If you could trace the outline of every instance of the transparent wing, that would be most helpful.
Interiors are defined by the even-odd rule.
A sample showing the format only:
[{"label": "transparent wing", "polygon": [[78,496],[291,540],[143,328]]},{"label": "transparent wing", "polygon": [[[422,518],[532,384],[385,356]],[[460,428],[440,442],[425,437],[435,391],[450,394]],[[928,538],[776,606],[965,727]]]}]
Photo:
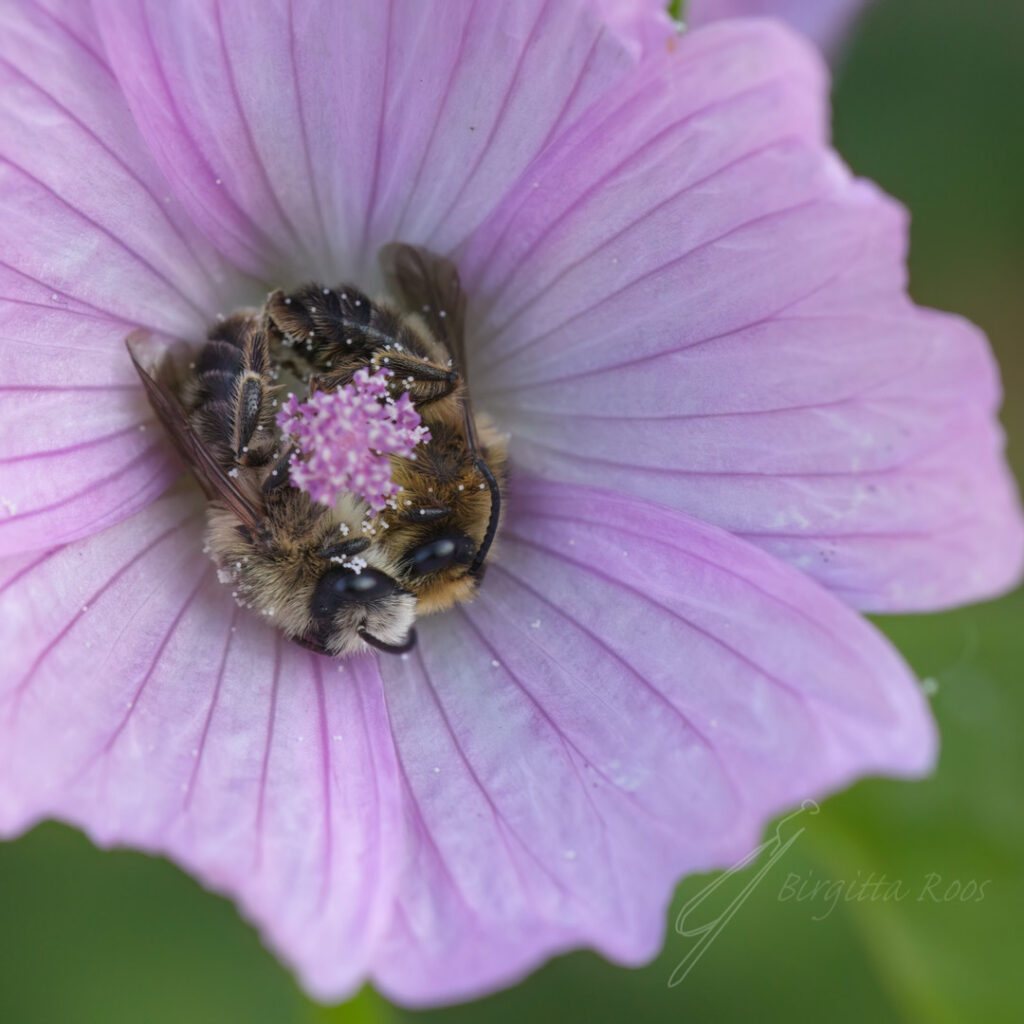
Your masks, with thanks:
[{"label": "transparent wing", "polygon": [[192,471],[209,499],[219,501],[256,535],[262,534],[261,517],[257,508],[238,488],[202,442],[190,425],[185,411],[177,397],[169,387],[151,374],[141,363],[136,351],[138,339],[133,335],[128,338],[126,343],[134,365],[144,386],[150,403],[183,459]]}]

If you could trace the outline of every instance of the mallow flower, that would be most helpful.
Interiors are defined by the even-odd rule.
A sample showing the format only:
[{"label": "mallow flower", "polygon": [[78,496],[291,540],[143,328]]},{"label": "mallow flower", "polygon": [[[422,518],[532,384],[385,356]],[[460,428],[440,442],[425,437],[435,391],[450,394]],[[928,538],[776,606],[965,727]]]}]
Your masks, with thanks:
[{"label": "mallow flower", "polygon": [[[465,998],[511,982],[552,954],[583,945],[630,965],[658,951],[674,881],[728,863],[751,849],[771,816],[869,774],[918,777],[934,763],[934,724],[909,668],[859,612],[929,611],[989,597],[1015,584],[1021,571],[1022,519],[1001,450],[998,375],[982,333],[956,316],[916,307],[905,294],[906,213],[848,170],[829,147],[825,70],[811,45],[775,21],[730,20],[654,39],[649,5],[585,0],[187,1],[8,0],[0,6],[0,548],[0,833],[13,837],[47,816],[78,825],[100,846],[126,845],[168,856],[235,903],[318,999],[339,1000],[369,978],[392,999],[415,1006]],[[468,360],[474,401],[511,439],[506,518],[476,601],[422,621],[413,652],[334,660],[307,652],[234,602],[202,548],[203,500],[156,423],[124,345],[140,329],[160,345],[200,342],[217,317],[307,280],[354,283],[374,294],[378,248],[398,239],[454,260],[469,300]]]}]

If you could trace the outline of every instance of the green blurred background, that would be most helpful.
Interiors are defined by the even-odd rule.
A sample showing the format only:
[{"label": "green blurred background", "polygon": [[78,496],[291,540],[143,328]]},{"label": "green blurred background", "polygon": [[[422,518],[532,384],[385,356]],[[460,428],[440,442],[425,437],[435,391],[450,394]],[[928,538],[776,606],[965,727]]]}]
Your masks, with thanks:
[{"label": "green blurred background", "polygon": [[[225,900],[210,895],[168,863],[127,852],[100,853],[69,829],[51,823],[0,849],[0,1023],[161,1024],[322,1024],[371,1021],[668,1020],[706,1021],[953,1022],[1024,1022],[1024,742],[1024,592],[995,603],[938,616],[884,620],[883,626],[929,685],[944,741],[939,771],[925,783],[865,782],[784,828],[793,841],[681,984],[670,989],[668,979],[695,942],[670,930],[662,957],[642,971],[616,968],[585,952],[554,961],[517,988],[473,1004],[418,1015],[397,1010],[368,991],[347,1006],[327,1010],[311,1005]],[[1018,343],[1024,313],[1024,4],[1017,0],[882,0],[864,17],[839,63],[834,96],[837,146],[856,171],[875,179],[913,210],[912,290],[919,302],[964,313],[987,329],[1002,363],[1009,400],[1005,415],[1018,474],[1024,465],[1024,366]],[[795,875],[804,883],[842,881],[845,895],[874,880],[901,881],[902,899],[825,899],[783,899]],[[733,876],[690,923],[716,917],[751,877]],[[690,878],[679,890],[678,908],[708,881]]]}]

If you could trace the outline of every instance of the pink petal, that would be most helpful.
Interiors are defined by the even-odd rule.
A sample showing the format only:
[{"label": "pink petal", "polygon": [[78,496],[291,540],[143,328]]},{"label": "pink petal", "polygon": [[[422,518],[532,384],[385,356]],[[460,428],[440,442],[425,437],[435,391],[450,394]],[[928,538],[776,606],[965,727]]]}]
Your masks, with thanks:
[{"label": "pink petal", "polygon": [[83,7],[73,0],[59,0],[46,8],[25,3],[5,4],[0,16],[0,207],[5,229],[0,244],[0,286],[5,297],[98,314],[173,335],[201,337],[225,294],[226,275],[219,260],[190,225],[148,155]]},{"label": "pink petal", "polygon": [[0,568],[0,834],[12,835],[49,815],[80,825],[100,845],[125,844],[171,856],[210,886],[233,897],[317,997],[339,999],[370,972],[395,999],[415,1004],[462,997],[510,980],[555,950],[586,943],[625,963],[652,956],[662,937],[665,903],[678,874],[728,863],[751,848],[767,818],[804,797],[821,795],[869,771],[913,776],[929,768],[935,747],[930,718],[905,666],[872,628],[802,575],[746,543],[676,512],[595,491],[519,479],[514,484],[516,507],[479,599],[470,609],[425,622],[417,655],[385,661],[386,690],[371,659],[335,663],[308,655],[232,603],[199,547],[199,507],[189,498],[163,499],[106,532],[48,554],[21,554]]},{"label": "pink petal", "polygon": [[1016,492],[1005,466],[997,423],[998,377],[983,335],[960,319],[914,307],[904,295],[905,219],[900,207],[850,175],[823,143],[825,83],[814,53],[768,23],[730,23],[685,35],[675,56],[651,62],[609,103],[595,108],[547,151],[463,252],[470,294],[485,297],[477,313],[479,346],[472,369],[478,399],[512,434],[513,454],[522,465],[545,476],[615,488],[666,503],[750,538],[807,571],[860,607],[876,610],[929,609],[987,597],[1017,583],[1024,539]]},{"label": "pink petal", "polygon": [[139,430],[152,419],[125,351],[124,338],[136,324],[167,334],[201,338],[226,289],[238,287],[174,202],[144,147],[105,59],[85,5],[68,2],[48,5],[5,4],[0,12],[0,287],[0,475],[0,553],[59,544],[94,531],[137,510],[163,489],[174,473],[154,430]]},{"label": "pink petal", "polygon": [[934,737],[930,714],[904,664],[874,629],[811,581],[745,542],[674,511],[597,491],[518,478],[511,485],[515,509],[476,602],[443,618],[422,620],[419,647],[408,659],[382,661],[386,696],[410,803],[407,868],[397,897],[398,914],[374,975],[386,993],[404,1003],[421,1004],[469,997],[514,979],[551,952],[586,943],[618,962],[639,963],[654,955],[663,938],[665,903],[679,874],[727,864],[750,850],[767,818],[806,797],[819,796],[867,772],[919,775],[933,762]]},{"label": "pink petal", "polygon": [[526,0],[498,5],[459,0],[398,5],[378,2],[327,3],[299,0],[262,8],[257,19],[247,1],[162,5],[106,0],[99,8],[104,39],[135,117],[155,156],[195,221],[236,265],[267,280],[360,277],[372,266],[378,245],[399,238],[447,251],[484,219],[549,138],[609,88],[636,59],[636,46],[605,30],[592,0]]},{"label": "pink petal", "polygon": [[718,19],[755,16],[772,16],[781,18],[826,49],[833,48],[859,11],[867,6],[868,0],[688,0],[685,22],[692,27],[697,27]]},{"label": "pink petal", "polygon": [[609,27],[641,52],[649,53],[673,45],[672,41],[679,32],[679,27],[668,14],[668,4],[658,0],[595,0],[603,19]]},{"label": "pink petal", "polygon": [[43,309],[24,302],[0,300],[0,438],[0,554],[55,546],[88,535],[134,513],[163,491],[179,470],[168,454],[167,442],[143,396],[124,346],[126,326],[104,318],[58,309]]},{"label": "pink petal", "polygon": [[212,888],[232,896],[284,959],[296,966],[310,990],[326,999],[350,993],[366,972],[372,948],[389,921],[401,823],[397,770],[376,666],[372,660],[347,661],[340,674],[335,663],[310,655],[234,604],[201,549],[201,518],[193,500],[164,499],[102,534],[47,555],[24,555],[6,563],[0,577],[0,831],[9,836],[51,815],[81,826],[98,845],[129,845],[174,858]]}]

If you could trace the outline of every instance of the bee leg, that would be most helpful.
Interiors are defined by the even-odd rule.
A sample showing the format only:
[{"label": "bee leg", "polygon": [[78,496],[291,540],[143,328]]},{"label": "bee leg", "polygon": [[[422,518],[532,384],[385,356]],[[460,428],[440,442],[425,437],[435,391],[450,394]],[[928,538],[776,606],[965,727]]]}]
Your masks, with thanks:
[{"label": "bee leg", "polygon": [[272,495],[290,484],[289,468],[290,462],[295,452],[295,445],[289,445],[283,454],[279,456],[263,482],[262,490],[265,495]]},{"label": "bee leg", "polygon": [[233,395],[234,402],[232,440],[236,460],[247,465],[261,465],[268,461],[270,448],[274,445],[274,432],[268,429],[264,439],[254,437],[266,428],[269,415],[269,404],[266,400],[270,381],[270,357],[266,332],[253,326],[242,340],[241,364]]},{"label": "bee leg", "polygon": [[315,283],[310,283],[288,294],[279,289],[268,295],[265,308],[268,324],[275,334],[275,340],[287,348],[292,348],[318,369],[336,369],[335,362],[344,355],[357,354],[365,365],[369,360],[376,337],[382,335],[390,324],[373,324],[373,320],[382,315],[367,296],[353,286],[343,286],[337,289],[327,289]]},{"label": "bee leg", "polygon": [[416,408],[427,405],[449,396],[458,387],[460,376],[450,368],[415,357],[378,352],[374,359],[374,365],[391,371],[393,375],[391,390],[398,394],[407,391]]}]

